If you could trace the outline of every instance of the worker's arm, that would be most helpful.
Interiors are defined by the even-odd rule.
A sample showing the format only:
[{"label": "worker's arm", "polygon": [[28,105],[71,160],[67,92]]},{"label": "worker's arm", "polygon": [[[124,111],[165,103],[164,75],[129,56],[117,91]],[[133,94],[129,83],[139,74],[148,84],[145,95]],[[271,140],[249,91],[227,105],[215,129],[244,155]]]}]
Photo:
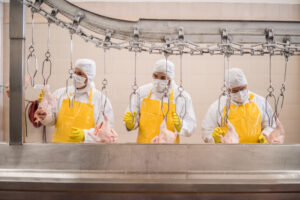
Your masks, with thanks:
[{"label": "worker's arm", "polygon": [[[215,141],[213,135],[214,130],[219,127],[218,122],[218,118],[217,120],[218,114],[217,116],[218,108],[218,101],[215,101],[209,108],[202,122],[202,137],[205,143],[215,143]],[[223,113],[223,107],[221,104],[221,113]],[[221,120],[220,118],[219,122],[219,124]]]}]

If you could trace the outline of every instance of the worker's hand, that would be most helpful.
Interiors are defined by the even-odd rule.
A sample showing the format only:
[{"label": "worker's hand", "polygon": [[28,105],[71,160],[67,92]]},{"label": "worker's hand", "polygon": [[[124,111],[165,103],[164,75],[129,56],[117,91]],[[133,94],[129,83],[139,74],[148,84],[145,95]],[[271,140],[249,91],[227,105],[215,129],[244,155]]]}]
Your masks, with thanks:
[{"label": "worker's hand", "polygon": [[41,119],[39,120],[44,120],[46,118],[47,114],[47,112],[41,108],[40,107],[36,110],[35,114],[36,118]]},{"label": "worker's hand", "polygon": [[221,127],[218,127],[214,129],[212,133],[212,137],[214,138],[215,143],[221,143],[221,137],[219,136],[225,136],[225,132],[224,131]]},{"label": "worker's hand", "polygon": [[221,141],[221,143],[226,144],[238,144],[239,142],[239,137],[235,130],[234,126],[228,121],[227,126],[228,124],[228,130],[225,136],[220,135]]},{"label": "worker's hand", "polygon": [[72,127],[72,131],[69,137],[71,141],[75,142],[79,142],[77,141],[81,142],[85,140],[84,131],[83,129],[75,128],[77,127]]},{"label": "worker's hand", "polygon": [[258,142],[261,143],[268,143],[268,142],[265,136],[261,134],[258,139]]},{"label": "worker's hand", "polygon": [[268,141],[269,143],[274,144],[282,144],[284,142],[285,136],[285,132],[284,128],[278,118],[276,120],[276,128],[271,132],[269,136],[264,135]]},{"label": "worker's hand", "polygon": [[135,111],[132,113],[128,111],[129,112],[126,112],[123,118],[123,120],[125,123],[126,127],[128,130],[132,130],[134,128],[136,119],[136,111]]},{"label": "worker's hand", "polygon": [[181,131],[182,121],[178,115],[177,116],[176,112],[173,112],[172,114],[172,118],[176,131],[179,132]]},{"label": "worker's hand", "polygon": [[7,96],[8,96],[9,99],[10,96],[10,90],[9,85],[8,83],[5,87]]},{"label": "worker's hand", "polygon": [[43,89],[40,93],[38,100],[38,101],[40,104],[43,98]]}]

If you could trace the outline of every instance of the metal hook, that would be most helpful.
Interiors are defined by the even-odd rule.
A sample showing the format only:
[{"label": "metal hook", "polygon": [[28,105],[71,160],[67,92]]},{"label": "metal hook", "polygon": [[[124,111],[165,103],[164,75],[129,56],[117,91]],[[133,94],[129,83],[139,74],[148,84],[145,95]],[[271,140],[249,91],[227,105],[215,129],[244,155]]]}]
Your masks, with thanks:
[{"label": "metal hook", "polygon": [[175,113],[177,110],[177,106],[180,99],[183,99],[183,104],[181,109],[179,113],[177,113],[177,115],[179,114],[180,119],[181,117],[182,122],[180,126],[180,130],[182,128],[183,124],[183,119],[185,118],[186,114],[186,103],[187,101],[183,94],[184,90],[183,86],[182,71],[182,53],[181,51],[180,58],[180,86],[178,88],[179,95],[176,97],[175,102]]},{"label": "metal hook", "polygon": [[[167,121],[167,116],[169,112],[170,106],[170,99],[168,95],[164,94],[162,97],[161,104],[161,108],[164,120],[165,120],[166,123]],[[167,112],[165,113],[163,108],[164,102],[164,98],[167,98],[168,100],[168,105]]]},{"label": "metal hook", "polygon": [[[164,95],[162,96],[161,105],[161,110],[164,118],[167,123],[167,115],[169,112],[170,104],[169,106],[170,102],[170,98],[168,94],[168,93],[170,86],[171,85],[167,84],[164,90]],[[163,108],[164,98],[167,98],[168,100],[168,109],[166,113],[165,113]],[[167,75],[167,68],[168,58],[169,54],[166,52],[165,51],[166,66],[166,70],[165,74]]]},{"label": "metal hook", "polygon": [[[44,83],[44,85],[48,84],[48,81],[51,75],[52,71],[52,63],[50,58],[51,56],[49,48],[50,38],[50,22],[48,22],[48,31],[47,46],[47,50],[45,54],[45,60],[43,61],[42,70],[42,75]],[[48,76],[45,76],[44,72],[45,70],[45,64],[48,63],[49,63],[49,72]]]},{"label": "metal hook", "polygon": [[69,81],[73,79],[73,73],[74,75],[73,66],[72,58],[73,50],[73,34],[74,33],[70,32],[70,61],[69,76],[66,82],[66,94],[69,100],[69,108],[73,108],[75,96],[76,90],[75,82],[73,80],[74,91],[75,89],[73,96],[69,93],[69,88],[68,90],[69,85]]},{"label": "metal hook", "polygon": [[[34,80],[37,74],[38,70],[38,63],[37,58],[35,54],[34,43],[34,13],[35,11],[32,7],[31,12],[31,32],[32,30],[31,45],[29,47],[29,54],[27,58],[27,71],[30,78],[31,86],[33,87],[35,86],[35,82]],[[34,61],[34,66],[35,70],[33,74],[30,73],[30,61],[31,57]]]},{"label": "metal hook", "polygon": [[140,101],[140,95],[137,91],[139,87],[138,86],[137,84],[136,73],[137,70],[136,69],[137,52],[135,52],[135,56],[134,69],[134,85],[133,83],[132,88],[133,92],[130,94],[129,101],[129,110],[132,114],[132,117],[134,121],[134,116],[133,112],[134,112],[132,108],[132,100],[133,96],[135,96],[138,103],[139,105]]},{"label": "metal hook", "polygon": [[[52,72],[52,64],[51,60],[46,58],[43,62],[42,69],[42,76],[44,81],[44,85],[48,84],[48,81],[51,76]],[[44,72],[45,68],[45,64],[48,63],[49,63],[49,72],[48,76],[45,76]]]},{"label": "metal hook", "polygon": [[[267,97],[266,95],[265,105],[265,111],[267,115],[269,122],[269,126],[273,127],[273,118],[276,117],[277,117],[277,102],[276,98],[274,94],[275,89],[274,88],[272,85],[272,62],[271,58],[272,54],[270,52],[269,57],[269,84],[270,84],[267,90],[268,92]],[[272,99],[274,102],[274,113],[271,117],[270,114],[268,112],[268,99]]]},{"label": "metal hook", "polygon": [[[229,90],[228,92],[229,86],[230,85],[226,84],[226,58],[227,60],[227,69],[228,67],[227,76],[229,80],[229,70],[230,66],[229,61],[229,57],[230,55],[224,53],[224,57],[223,76],[224,80],[223,81],[223,86],[221,89],[222,93],[219,95],[218,104],[217,119],[221,119],[221,123],[220,125],[218,121],[218,125],[223,127],[224,126],[228,123],[228,119],[230,108],[231,100],[231,96]],[[221,112],[221,100],[222,96],[226,96],[226,102],[225,107],[226,111],[224,117],[224,121],[223,119],[223,115]]]},{"label": "metal hook", "polygon": [[[34,53],[34,48],[32,52],[31,51],[27,58],[27,71],[30,78],[31,86],[34,87],[35,85],[35,80],[34,80],[37,74],[38,70],[38,63],[36,55]],[[34,67],[35,69],[33,74],[30,73],[30,61],[31,57],[34,61]]]},{"label": "metal hook", "polygon": [[280,88],[280,93],[277,99],[276,108],[276,115],[278,118],[282,110],[284,102],[285,96],[284,94],[286,89],[285,82],[286,84],[286,77],[287,71],[288,59],[289,55],[286,53],[285,55],[284,53],[285,60],[285,64],[284,77],[281,89]]}]

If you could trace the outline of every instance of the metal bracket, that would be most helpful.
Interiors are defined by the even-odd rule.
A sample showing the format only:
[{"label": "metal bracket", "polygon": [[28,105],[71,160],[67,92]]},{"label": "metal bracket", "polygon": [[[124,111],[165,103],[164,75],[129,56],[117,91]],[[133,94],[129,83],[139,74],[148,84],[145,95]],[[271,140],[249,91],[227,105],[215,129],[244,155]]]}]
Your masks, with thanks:
[{"label": "metal bracket", "polygon": [[77,27],[81,21],[85,16],[85,14],[81,12],[78,12],[74,20],[73,21],[73,25],[75,25]]},{"label": "metal bracket", "polygon": [[230,38],[228,33],[227,30],[228,29],[220,29],[221,37],[221,42],[225,44],[229,42],[230,42]]},{"label": "metal bracket", "polygon": [[52,19],[53,18],[55,18],[59,11],[57,8],[53,8],[50,14],[50,15],[52,18],[51,18],[48,18],[48,23],[52,23],[55,21]]},{"label": "metal bracket", "polygon": [[265,28],[265,33],[266,39],[268,43],[273,43],[274,41],[274,33],[273,29],[267,28],[266,30]]},{"label": "metal bracket", "polygon": [[31,7],[31,12],[34,12],[32,13],[37,12],[38,12],[40,7],[43,2],[43,0],[36,0],[34,3],[34,7]]},{"label": "metal bracket", "polygon": [[51,16],[54,17],[58,14],[59,11],[58,8],[54,8],[51,12]]},{"label": "metal bracket", "polygon": [[134,28],[133,35],[134,39],[138,40],[139,38],[139,28],[135,27]]},{"label": "metal bracket", "polygon": [[112,34],[112,32],[110,30],[106,30],[105,38],[105,42],[110,42]]},{"label": "metal bracket", "polygon": [[287,36],[283,38],[283,43],[287,44],[285,45],[288,46],[291,44],[291,37],[289,36]]},{"label": "metal bracket", "polygon": [[178,33],[178,39],[183,40],[184,40],[184,28],[182,27],[180,27]]},{"label": "metal bracket", "polygon": [[111,41],[112,31],[108,30],[106,30],[105,38],[103,44],[103,45],[105,49],[109,48],[109,46],[111,43]]}]

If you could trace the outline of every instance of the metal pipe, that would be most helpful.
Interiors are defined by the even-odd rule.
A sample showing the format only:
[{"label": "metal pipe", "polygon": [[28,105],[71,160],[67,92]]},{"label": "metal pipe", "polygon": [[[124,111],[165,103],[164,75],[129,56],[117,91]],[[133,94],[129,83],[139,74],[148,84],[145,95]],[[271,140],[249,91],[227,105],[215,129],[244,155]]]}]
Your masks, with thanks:
[{"label": "metal pipe", "polygon": [[23,116],[24,108],[24,62],[25,40],[25,6],[20,1],[16,0],[10,0],[10,14],[9,19],[10,24],[9,28],[10,46],[10,71],[9,75],[10,93],[10,97],[9,104],[10,108],[9,113],[9,121],[10,135],[9,144],[14,145],[21,145],[23,141],[23,132],[24,114]]}]

